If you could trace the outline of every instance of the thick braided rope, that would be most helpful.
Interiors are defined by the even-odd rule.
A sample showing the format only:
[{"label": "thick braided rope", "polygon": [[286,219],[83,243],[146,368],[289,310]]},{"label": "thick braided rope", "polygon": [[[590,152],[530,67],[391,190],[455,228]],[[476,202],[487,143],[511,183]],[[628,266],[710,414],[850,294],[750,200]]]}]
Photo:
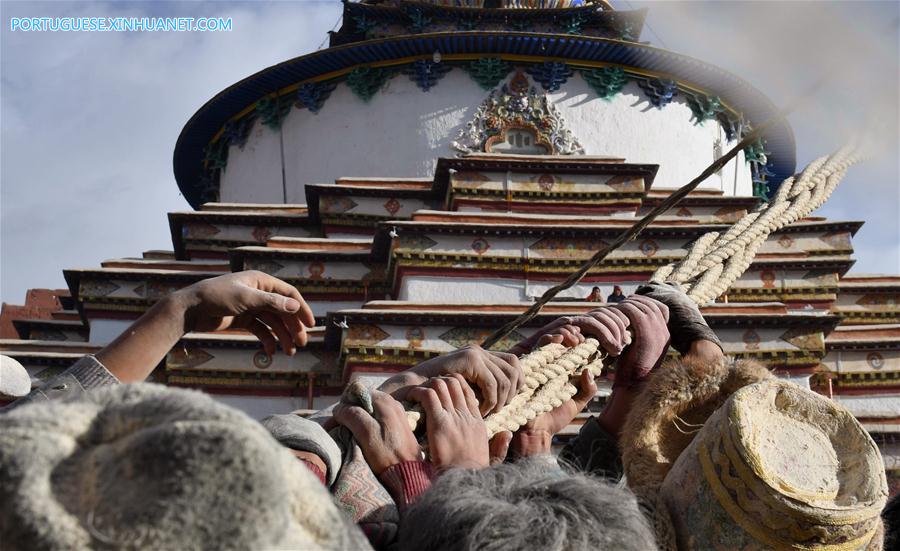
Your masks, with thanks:
[{"label": "thick braided rope", "polygon": [[810,214],[824,203],[844,176],[849,167],[862,159],[862,155],[854,148],[845,148],[832,155],[817,159],[808,165],[799,176],[786,179],[772,200],[759,206],[755,211],[745,216],[722,235],[716,232],[707,233],[695,241],[686,257],[679,261],[662,267],[655,272],[650,281],[659,282],[667,281],[681,284],[692,299],[699,304],[706,304],[722,294],[745,272],[770,234]]},{"label": "thick braided rope", "polygon": [[[513,432],[543,413],[551,411],[577,394],[577,388],[570,382],[571,378],[580,376],[583,370],[588,369],[595,378],[601,374],[606,356],[596,339],[588,338],[585,342],[569,349],[560,344],[549,344],[522,357],[519,362],[524,378],[524,385],[517,395],[499,411],[488,416],[485,420],[489,438],[506,429]],[[422,410],[416,406],[407,410],[407,416],[411,429],[415,430],[422,419]]]}]

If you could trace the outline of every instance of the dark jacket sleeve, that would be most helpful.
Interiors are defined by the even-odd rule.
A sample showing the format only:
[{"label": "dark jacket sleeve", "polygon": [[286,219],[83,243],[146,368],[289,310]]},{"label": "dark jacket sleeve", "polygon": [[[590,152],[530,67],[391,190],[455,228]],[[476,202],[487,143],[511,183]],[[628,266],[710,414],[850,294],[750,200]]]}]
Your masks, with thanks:
[{"label": "dark jacket sleeve", "polygon": [[605,431],[597,421],[595,417],[591,417],[582,427],[577,436],[566,444],[559,456],[560,462],[567,469],[584,472],[605,478],[617,480],[621,478],[624,472],[620,453],[618,447],[616,438]]},{"label": "dark jacket sleeve", "polygon": [[87,355],[79,360],[68,369],[50,379],[40,387],[32,390],[28,395],[13,402],[0,411],[6,411],[28,403],[51,400],[56,400],[80,395],[89,390],[102,387],[121,384],[119,380],[101,363],[92,355]]}]

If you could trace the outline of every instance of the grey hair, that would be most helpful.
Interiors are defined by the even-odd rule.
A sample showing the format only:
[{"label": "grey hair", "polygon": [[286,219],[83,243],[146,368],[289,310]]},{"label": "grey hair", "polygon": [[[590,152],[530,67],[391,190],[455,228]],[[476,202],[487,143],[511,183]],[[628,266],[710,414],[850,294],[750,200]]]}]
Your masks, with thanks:
[{"label": "grey hair", "polygon": [[640,510],[635,496],[630,492],[588,475],[566,473],[545,459],[530,459],[475,471],[456,469],[443,474],[407,511],[402,519],[398,547],[401,551],[437,551],[600,550],[604,549],[644,551],[657,549],[652,529]]}]

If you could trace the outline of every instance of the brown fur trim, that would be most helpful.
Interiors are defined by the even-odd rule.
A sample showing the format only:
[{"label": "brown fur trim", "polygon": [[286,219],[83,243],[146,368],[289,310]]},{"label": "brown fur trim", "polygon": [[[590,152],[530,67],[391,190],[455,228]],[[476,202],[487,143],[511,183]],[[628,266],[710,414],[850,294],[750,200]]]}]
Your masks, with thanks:
[{"label": "brown fur trim", "polygon": [[636,398],[628,415],[620,441],[625,473],[629,487],[640,497],[647,498],[657,493],[666,475],[680,454],[690,443],[708,417],[738,389],[773,376],[762,364],[749,360],[711,364],[684,359],[667,361],[650,376],[644,388]]}]

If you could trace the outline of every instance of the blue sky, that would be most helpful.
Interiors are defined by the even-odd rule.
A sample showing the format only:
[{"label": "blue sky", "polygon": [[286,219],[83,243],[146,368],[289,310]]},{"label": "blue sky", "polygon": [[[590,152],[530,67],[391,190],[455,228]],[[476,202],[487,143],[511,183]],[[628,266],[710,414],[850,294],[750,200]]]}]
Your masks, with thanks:
[{"label": "blue sky", "polygon": [[[339,0],[316,2],[48,2],[0,2],[0,300],[20,304],[28,287],[64,287],[62,268],[96,267],[104,259],[138,255],[146,249],[172,249],[165,212],[190,208],[180,195],[171,170],[172,149],[181,127],[202,103],[230,84],[269,65],[316,50],[340,16]],[[613,0],[618,9],[651,8],[643,40],[712,62],[742,76],[782,105],[825,72],[836,72],[825,89],[790,118],[797,136],[799,166],[836,148],[855,131],[878,137],[889,153],[854,169],[819,215],[868,222],[854,240],[858,271],[900,273],[900,177],[897,163],[898,85],[900,78],[897,29],[900,7],[897,2],[650,2]],[[10,33],[9,18],[27,16],[142,16],[233,17],[234,31],[226,33]]]}]

